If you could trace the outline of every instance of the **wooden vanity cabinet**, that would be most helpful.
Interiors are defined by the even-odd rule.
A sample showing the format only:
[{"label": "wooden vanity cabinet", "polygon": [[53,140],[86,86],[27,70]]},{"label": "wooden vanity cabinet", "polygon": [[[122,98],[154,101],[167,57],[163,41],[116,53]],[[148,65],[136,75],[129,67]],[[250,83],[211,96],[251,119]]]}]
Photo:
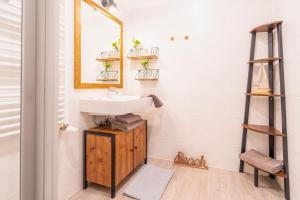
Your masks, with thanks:
[{"label": "wooden vanity cabinet", "polygon": [[147,162],[147,124],[145,120],[141,125],[127,132],[105,128],[94,128],[84,131],[84,143],[83,184],[83,188],[86,189],[88,182],[94,183],[111,188],[111,197],[115,198],[115,188],[135,169],[142,164]]}]

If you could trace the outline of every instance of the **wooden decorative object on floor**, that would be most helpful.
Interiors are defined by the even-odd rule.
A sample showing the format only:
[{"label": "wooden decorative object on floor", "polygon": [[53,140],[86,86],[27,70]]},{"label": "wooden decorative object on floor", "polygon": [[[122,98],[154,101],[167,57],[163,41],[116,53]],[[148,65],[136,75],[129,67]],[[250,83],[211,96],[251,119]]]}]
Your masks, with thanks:
[{"label": "wooden decorative object on floor", "polygon": [[194,159],[190,157],[191,158],[186,157],[182,152],[178,152],[178,153],[174,160],[174,164],[177,165],[191,167],[203,169],[206,169],[207,171],[208,167],[206,161],[204,160],[204,156],[202,155],[200,159]]}]

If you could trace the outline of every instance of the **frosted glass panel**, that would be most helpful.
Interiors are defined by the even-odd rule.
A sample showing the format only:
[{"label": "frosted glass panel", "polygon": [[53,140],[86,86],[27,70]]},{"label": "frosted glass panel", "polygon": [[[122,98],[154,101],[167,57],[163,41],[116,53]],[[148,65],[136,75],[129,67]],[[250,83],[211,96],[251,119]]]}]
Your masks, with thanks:
[{"label": "frosted glass panel", "polygon": [[21,107],[20,103],[21,95],[21,53],[22,15],[22,0],[0,0],[0,178],[0,200],[20,200],[20,115]]}]

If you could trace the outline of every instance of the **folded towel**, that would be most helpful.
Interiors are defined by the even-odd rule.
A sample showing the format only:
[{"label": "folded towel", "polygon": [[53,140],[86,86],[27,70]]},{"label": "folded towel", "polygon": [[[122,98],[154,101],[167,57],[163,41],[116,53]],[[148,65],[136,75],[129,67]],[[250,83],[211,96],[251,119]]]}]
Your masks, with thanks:
[{"label": "folded towel", "polygon": [[121,130],[126,132],[131,130],[137,127],[141,124],[144,123],[145,120],[141,119],[141,120],[134,122],[130,124],[126,124],[121,122],[117,120],[112,120],[111,123],[112,129],[116,129]]},{"label": "folded towel", "polygon": [[115,118],[116,120],[126,124],[128,124],[138,121],[142,119],[141,116],[130,113],[129,114],[121,115],[116,116]]},{"label": "folded towel", "polygon": [[253,149],[250,150],[250,151],[240,154],[240,159],[247,163],[264,171],[273,174],[275,174],[283,169],[283,162],[278,160],[275,160],[271,158],[266,155],[256,151]]},{"label": "folded towel", "polygon": [[156,108],[162,107],[163,105],[163,103],[156,95],[152,94],[150,95],[148,95],[148,97],[152,97],[153,99],[154,104]]}]

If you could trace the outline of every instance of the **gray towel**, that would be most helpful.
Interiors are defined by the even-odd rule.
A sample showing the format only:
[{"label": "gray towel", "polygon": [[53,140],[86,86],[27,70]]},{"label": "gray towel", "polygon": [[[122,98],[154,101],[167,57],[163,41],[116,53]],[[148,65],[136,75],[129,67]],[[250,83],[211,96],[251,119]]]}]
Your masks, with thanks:
[{"label": "gray towel", "polygon": [[116,116],[115,118],[116,120],[126,124],[130,124],[134,122],[138,121],[142,119],[141,116],[130,113],[129,114],[121,115]]},{"label": "gray towel", "polygon": [[141,120],[134,122],[130,124],[126,124],[121,122],[117,120],[112,120],[111,123],[112,129],[116,129],[121,130],[126,132],[131,130],[137,127],[141,124],[144,123],[145,120],[141,119]]},{"label": "gray towel", "polygon": [[250,150],[250,151],[240,154],[240,159],[247,163],[264,171],[273,174],[275,174],[283,169],[283,162],[281,161],[275,160],[271,158],[266,155],[256,151],[253,149]]},{"label": "gray towel", "polygon": [[163,103],[156,95],[152,94],[150,95],[148,95],[148,97],[152,97],[153,99],[154,104],[156,108],[162,107],[163,105]]}]

